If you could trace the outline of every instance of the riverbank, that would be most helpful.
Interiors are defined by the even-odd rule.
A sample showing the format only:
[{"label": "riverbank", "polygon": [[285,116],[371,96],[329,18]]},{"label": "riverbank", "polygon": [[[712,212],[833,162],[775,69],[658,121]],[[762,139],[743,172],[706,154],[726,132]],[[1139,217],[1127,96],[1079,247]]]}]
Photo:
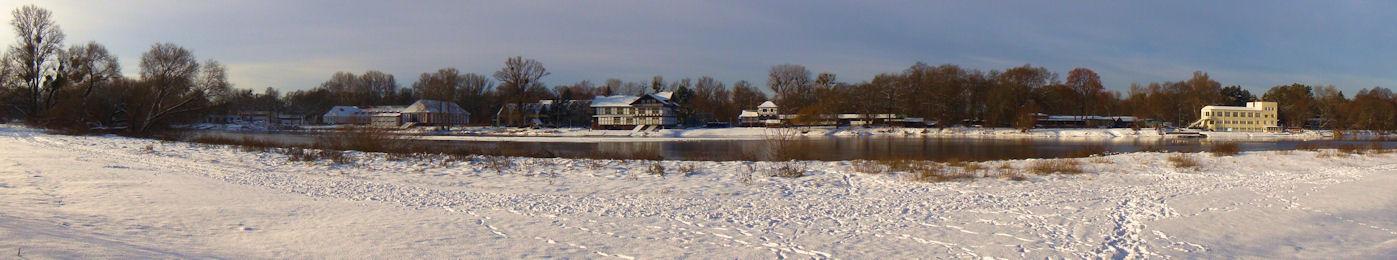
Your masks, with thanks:
[{"label": "riverbank", "polygon": [[[974,178],[925,183],[913,173],[892,168],[897,163],[823,162],[703,162],[435,156],[405,157],[347,151],[348,164],[326,160],[294,161],[282,152],[108,136],[61,136],[5,125],[0,132],[0,229],[0,251],[28,258],[614,258],[981,258],[1383,258],[1397,253],[1397,189],[1397,153],[1336,150],[1253,152],[1221,157],[1200,153],[1133,153],[1073,160],[1082,173],[1036,174],[1037,165],[1063,160],[1012,160],[944,166],[946,171],[975,167]],[[770,176],[793,166],[804,170],[802,178]],[[1179,166],[1175,157],[1192,159],[1195,166]]]},{"label": "riverbank", "polygon": [[[644,131],[622,130],[596,130],[585,128],[537,128],[497,127],[459,127],[446,130],[421,127],[412,129],[398,129],[391,132],[403,134],[426,140],[540,142],[664,142],[694,140],[762,140],[778,138],[863,137],[926,137],[949,138],[999,138],[1003,139],[1026,138],[1099,140],[1123,138],[1152,139],[1167,138],[1156,129],[1104,128],[1034,129],[1027,131],[1009,128],[951,127],[947,128],[843,127],[778,128],[750,127],[674,129],[665,129]],[[1299,133],[1268,133],[1200,132],[1210,139],[1225,140],[1314,140],[1333,139],[1334,133],[1326,130],[1307,130]],[[266,131],[268,129],[254,126],[200,124],[188,128],[193,129],[225,131]],[[334,131],[342,126],[316,126],[302,129],[298,132],[311,132]],[[1357,138],[1373,138],[1381,135],[1364,132],[1350,136]]]}]

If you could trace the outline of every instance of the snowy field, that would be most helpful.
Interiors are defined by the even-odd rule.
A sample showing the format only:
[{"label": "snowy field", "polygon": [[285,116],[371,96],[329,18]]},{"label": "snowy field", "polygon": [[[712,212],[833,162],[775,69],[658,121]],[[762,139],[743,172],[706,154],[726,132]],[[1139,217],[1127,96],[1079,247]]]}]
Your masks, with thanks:
[{"label": "snowy field", "polygon": [[[904,259],[915,258],[1263,258],[1392,259],[1397,252],[1397,153],[1353,155],[1333,151],[1251,152],[1225,157],[1187,153],[1203,165],[1196,169],[1174,167],[1163,153],[1137,153],[1078,160],[1087,173],[1074,175],[1031,175],[1022,181],[991,177],[967,181],[928,183],[910,181],[898,173],[861,173],[854,162],[803,162],[811,170],[802,178],[769,177],[762,174],[787,163],[757,162],[658,162],[668,173],[662,177],[650,173],[657,162],[562,159],[447,157],[396,158],[381,154],[349,152],[355,163],[290,162],[283,153],[107,136],[80,137],[52,135],[16,126],[0,126],[0,254],[7,258],[554,258],[646,259],[667,258],[733,259],[804,258]],[[1025,169],[1038,160],[987,162],[986,176],[1002,167]]]}]

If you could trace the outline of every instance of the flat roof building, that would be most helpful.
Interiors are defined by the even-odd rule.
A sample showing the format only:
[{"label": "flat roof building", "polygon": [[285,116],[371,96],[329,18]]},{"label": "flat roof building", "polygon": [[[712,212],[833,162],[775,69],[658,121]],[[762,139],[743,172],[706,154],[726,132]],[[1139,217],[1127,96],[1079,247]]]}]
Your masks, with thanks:
[{"label": "flat roof building", "polygon": [[1274,102],[1257,101],[1259,102],[1248,102],[1245,107],[1231,106],[1205,106],[1200,111],[1201,115],[1199,120],[1189,126],[1211,131],[1226,132],[1280,132],[1281,128],[1278,125],[1277,109],[1278,105]]}]

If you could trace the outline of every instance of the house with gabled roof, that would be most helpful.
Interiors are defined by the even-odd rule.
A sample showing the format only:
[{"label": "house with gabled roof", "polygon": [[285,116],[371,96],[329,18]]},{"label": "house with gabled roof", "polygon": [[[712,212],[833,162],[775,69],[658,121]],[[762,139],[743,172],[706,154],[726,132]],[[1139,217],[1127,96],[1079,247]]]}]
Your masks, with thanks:
[{"label": "house with gabled roof", "polygon": [[604,96],[598,96],[594,98],[590,106],[593,110],[593,121],[592,128],[597,129],[654,129],[675,127],[678,123],[677,117],[678,105],[669,99],[669,94],[663,92],[659,93],[634,96],[628,95]]},{"label": "house with gabled roof", "polygon": [[370,125],[378,127],[442,126],[452,126],[466,124],[469,120],[470,113],[461,108],[458,104],[453,102],[423,99],[419,100],[408,106],[336,106],[321,117],[325,123],[347,125]]}]

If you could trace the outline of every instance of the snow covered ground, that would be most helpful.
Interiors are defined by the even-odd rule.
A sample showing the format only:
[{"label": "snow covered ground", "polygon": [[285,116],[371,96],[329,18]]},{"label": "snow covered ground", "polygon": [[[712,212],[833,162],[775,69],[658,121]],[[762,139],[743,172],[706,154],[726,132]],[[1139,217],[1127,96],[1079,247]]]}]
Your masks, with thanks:
[{"label": "snow covered ground", "polygon": [[[1173,154],[1138,153],[1079,160],[1088,173],[1076,175],[1034,175],[1023,181],[994,178],[938,183],[912,182],[897,174],[859,173],[854,162],[801,162],[811,169],[804,178],[784,178],[761,175],[785,162],[677,162],[465,157],[394,158],[383,154],[349,152],[355,163],[289,162],[285,154],[226,147],[104,136],[58,136],[14,126],[0,127],[0,255],[28,258],[615,258],[1176,258],[1302,258],[1391,259],[1397,252],[1397,154],[1347,155],[1334,151],[1250,152],[1228,157],[1188,154],[1203,164],[1199,169],[1175,168],[1165,159]],[[1039,160],[988,162],[994,173],[1002,165],[1023,170]],[[656,164],[667,170],[663,177],[648,173]],[[682,168],[695,169],[686,177]]]}]

